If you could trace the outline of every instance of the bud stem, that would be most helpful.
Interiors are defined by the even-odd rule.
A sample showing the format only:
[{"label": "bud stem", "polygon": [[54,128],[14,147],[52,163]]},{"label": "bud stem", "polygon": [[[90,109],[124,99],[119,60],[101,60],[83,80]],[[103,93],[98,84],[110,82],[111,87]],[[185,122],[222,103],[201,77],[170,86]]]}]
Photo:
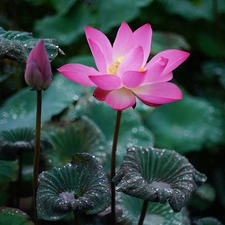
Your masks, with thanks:
[{"label": "bud stem", "polygon": [[39,225],[40,223],[37,216],[36,199],[36,194],[38,186],[38,180],[39,168],[40,154],[40,150],[41,132],[41,120],[42,102],[42,91],[40,90],[35,92],[37,92],[37,99],[36,118],[36,130],[35,149],[34,158],[33,177],[33,196],[35,220],[36,223],[35,224]]}]

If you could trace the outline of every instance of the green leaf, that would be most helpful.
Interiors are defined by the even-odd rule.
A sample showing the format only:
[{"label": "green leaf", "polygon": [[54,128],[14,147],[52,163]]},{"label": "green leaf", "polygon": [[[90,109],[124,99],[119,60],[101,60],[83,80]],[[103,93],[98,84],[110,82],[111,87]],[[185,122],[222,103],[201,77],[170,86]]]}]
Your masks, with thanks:
[{"label": "green leaf", "polygon": [[[11,97],[1,106],[0,113],[0,131],[22,127],[34,127],[35,123],[36,113],[36,92],[32,91],[28,88],[24,88],[24,89],[17,93]],[[77,100],[83,93],[83,88],[79,85],[72,82],[60,75],[55,75],[53,81],[53,83],[47,91],[43,92],[42,117],[42,122],[50,120],[52,116],[57,115],[63,111],[69,104]]]},{"label": "green leaf", "polygon": [[198,172],[188,161],[185,157],[180,155],[174,151],[164,149],[148,148],[149,149],[134,147],[136,148],[129,148],[118,171],[112,181],[117,185],[116,190],[124,193],[147,201],[165,203],[168,201],[170,205],[175,212],[179,212],[193,193],[197,190],[198,185],[206,181],[206,176]]},{"label": "green leaf", "polygon": [[181,36],[177,34],[172,33],[168,33],[160,32],[155,31],[154,33],[153,31],[152,41],[151,54],[156,54],[162,51],[169,49],[183,49],[187,50],[191,48],[190,47],[186,40]]},{"label": "green leaf", "polygon": [[84,211],[88,214],[95,214],[105,210],[110,205],[110,190],[107,178],[102,167],[94,157],[86,153],[75,154],[72,162],[60,168],[54,168],[50,171],[42,172],[39,176],[39,184],[37,192],[37,210],[39,219],[49,220],[53,221],[58,220],[66,216],[70,211]]},{"label": "green leaf", "polygon": [[[68,2],[68,7],[71,7],[69,13],[64,16],[64,10],[68,11],[68,8],[61,10],[62,12],[58,11],[58,14],[53,16],[49,16],[37,21],[35,24],[35,29],[38,33],[41,38],[42,36],[49,37],[55,37],[60,45],[67,45],[71,44],[77,40],[79,36],[84,34],[84,29],[86,25],[93,26],[99,29],[103,32],[108,32],[114,27],[120,25],[122,21],[130,21],[137,17],[138,17],[142,7],[145,7],[151,4],[154,0],[138,0],[140,1],[132,0],[127,1],[115,0],[108,1],[102,0],[95,0],[91,6],[92,7],[87,7],[84,2],[75,4],[71,8],[72,3]],[[58,8],[62,1],[62,0],[54,7]]]},{"label": "green leaf", "polygon": [[223,110],[214,106],[204,99],[191,96],[183,92],[183,99],[179,101],[158,107],[146,118],[145,117],[144,123],[149,129],[154,131],[155,139],[155,146],[162,148],[167,147],[165,148],[175,149],[180,153],[185,153],[195,151],[200,151],[203,146],[212,146],[224,142],[225,133],[224,130],[225,123]]},{"label": "green leaf", "polygon": [[3,225],[15,224],[18,225],[34,225],[34,224],[31,220],[29,216],[24,212],[18,209],[14,208],[4,207],[0,207],[0,224]]},{"label": "green leaf", "polygon": [[[94,121],[101,130],[105,136],[105,138],[108,142],[111,147],[113,137],[114,129],[116,117],[116,111],[103,102],[96,101],[92,96],[90,97],[86,96],[78,101],[77,105],[73,109],[72,107],[65,117],[71,120],[73,120],[78,117],[82,115],[86,115],[87,116]],[[119,134],[119,138],[117,148],[117,163],[120,163],[122,160],[122,158],[126,153],[125,149],[130,146],[137,145],[141,145],[147,147],[153,144],[153,136],[151,132],[145,127],[144,127],[140,117],[136,110],[131,108],[124,111],[123,110],[120,129]],[[106,161],[110,162],[111,153],[109,151],[109,159]],[[109,150],[111,150],[110,146]]]},{"label": "green leaf", "polygon": [[215,218],[211,217],[207,217],[199,219],[196,223],[193,224],[197,225],[223,225],[220,221]]},{"label": "green leaf", "polygon": [[[7,58],[21,63],[25,63],[28,55],[29,53],[37,43],[40,39],[34,38],[33,38],[31,33],[26,32],[14,31],[6,31],[2,28],[0,26],[0,57],[3,58]],[[64,55],[64,54],[60,48],[56,44],[56,40],[52,39],[44,39],[46,48],[50,61],[52,61],[58,54],[60,55]]]},{"label": "green leaf", "polygon": [[[170,208],[169,204],[162,204],[153,202],[149,202],[147,212],[144,221],[143,225],[175,225],[173,224],[180,225],[190,225],[191,223],[185,208],[183,208],[181,212],[177,213],[176,213]],[[126,195],[122,193],[121,196],[119,203],[120,207],[123,209],[123,215],[120,217],[123,219],[125,218],[129,220],[128,224],[131,225],[135,225],[139,222],[138,221],[141,211],[143,203],[143,200]]]},{"label": "green leaf", "polygon": [[43,128],[49,135],[49,139],[53,146],[54,150],[51,149],[47,154],[48,162],[55,166],[61,166],[71,161],[73,156],[77,153],[87,152],[93,155],[98,159],[101,164],[106,160],[106,146],[107,146],[104,134],[101,131],[96,125],[96,124],[85,116],[81,116],[83,117],[78,118],[74,121],[61,121],[57,123],[55,122],[51,122],[44,125]]},{"label": "green leaf", "polygon": [[10,182],[13,182],[17,180],[18,164],[18,162],[16,161],[8,161],[0,160],[0,191],[3,191],[7,189]]},{"label": "green leaf", "polygon": [[106,32],[110,30],[112,28],[119,25],[122,21],[130,21],[138,16],[142,7],[149,5],[154,1],[152,0],[138,0],[140,1],[132,0],[127,1],[115,0],[108,1],[102,0],[98,0],[96,3],[97,8],[99,16],[98,23],[98,27],[101,31]]},{"label": "green leaf", "polygon": [[[39,35],[39,37],[54,37],[60,45],[68,45],[77,40],[80,35],[84,35],[84,29],[86,25],[93,21],[94,17],[91,17],[91,16],[84,4],[77,4],[76,7],[73,7],[72,12],[66,16],[61,16],[57,14],[58,15],[49,16],[35,22],[35,29],[36,31]],[[78,22],[75,21],[80,21]]]},{"label": "green leaf", "polygon": [[14,130],[4,131],[3,130],[0,134],[0,159],[5,160],[15,160],[20,152],[30,152],[34,151],[34,148],[35,130],[30,128],[18,128]]},{"label": "green leaf", "polygon": [[75,0],[60,0],[54,1],[56,0],[50,0],[50,1],[48,0],[49,2],[52,6],[57,12],[57,14],[62,15],[66,14],[74,4],[77,1]]},{"label": "green leaf", "polygon": [[[193,1],[182,0],[176,1],[168,0],[164,0],[160,2],[162,2],[164,7],[168,12],[179,15],[185,18],[185,19],[192,20],[203,19],[211,21],[215,20],[214,19],[213,8],[214,6],[212,1],[207,1],[203,0]],[[225,4],[223,0],[218,0],[217,3],[218,4],[217,9],[220,14],[221,11],[222,13],[225,8]]]}]

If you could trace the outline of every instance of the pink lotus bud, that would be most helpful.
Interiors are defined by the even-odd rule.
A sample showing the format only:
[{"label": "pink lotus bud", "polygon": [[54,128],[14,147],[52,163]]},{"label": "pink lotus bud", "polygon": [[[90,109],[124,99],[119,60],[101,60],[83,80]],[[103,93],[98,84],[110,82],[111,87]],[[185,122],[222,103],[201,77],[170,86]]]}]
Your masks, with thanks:
[{"label": "pink lotus bud", "polygon": [[52,75],[51,66],[45,47],[44,41],[42,38],[31,51],[27,59],[26,65],[25,76],[25,80],[28,85],[32,87],[32,90],[36,90],[37,91],[41,90],[45,90],[51,85],[52,81]]}]

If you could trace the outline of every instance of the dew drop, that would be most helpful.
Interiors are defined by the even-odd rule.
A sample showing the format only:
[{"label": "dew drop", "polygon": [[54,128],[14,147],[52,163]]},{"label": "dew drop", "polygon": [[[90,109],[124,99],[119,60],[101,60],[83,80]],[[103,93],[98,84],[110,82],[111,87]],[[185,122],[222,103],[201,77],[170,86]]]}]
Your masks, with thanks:
[{"label": "dew drop", "polygon": [[137,133],[137,128],[132,128],[132,132],[135,133]]}]

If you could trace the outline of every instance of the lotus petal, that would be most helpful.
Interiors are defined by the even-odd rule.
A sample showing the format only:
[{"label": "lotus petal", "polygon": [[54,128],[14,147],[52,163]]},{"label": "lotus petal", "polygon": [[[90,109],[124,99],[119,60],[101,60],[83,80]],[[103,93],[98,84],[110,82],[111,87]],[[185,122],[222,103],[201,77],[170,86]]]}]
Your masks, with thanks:
[{"label": "lotus petal", "polygon": [[140,198],[144,200],[155,202],[165,203],[168,201],[170,205],[175,212],[179,212],[193,193],[195,192],[199,184],[206,181],[206,176],[197,171],[188,161],[185,157],[174,151],[170,150],[151,148],[146,149],[144,148],[134,147],[128,149],[120,168],[113,180],[117,187],[116,191],[121,191],[129,195]]}]

